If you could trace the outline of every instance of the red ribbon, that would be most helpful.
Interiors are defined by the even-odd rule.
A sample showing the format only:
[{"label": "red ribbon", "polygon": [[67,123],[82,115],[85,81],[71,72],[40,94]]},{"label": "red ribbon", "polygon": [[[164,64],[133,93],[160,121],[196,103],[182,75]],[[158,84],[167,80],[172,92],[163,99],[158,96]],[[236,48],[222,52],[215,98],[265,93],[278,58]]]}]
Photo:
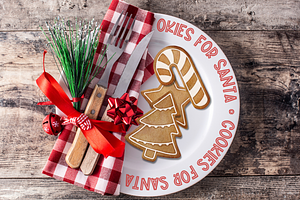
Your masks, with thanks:
[{"label": "red ribbon", "polygon": [[[83,94],[82,97],[73,98],[73,99],[69,101],[71,102],[79,102],[83,100],[84,96]],[[38,102],[37,105],[54,105],[53,102],[49,101],[45,101],[47,102]]]},{"label": "red ribbon", "polygon": [[[123,154],[125,146],[125,143],[121,141],[108,131],[116,132],[125,133],[124,125],[116,125],[111,122],[102,121],[89,119],[92,125],[92,128],[88,130],[81,130],[84,135],[89,143],[96,152],[103,155],[107,158],[109,156],[117,157],[121,157]],[[48,73],[45,70],[44,62],[46,51],[44,51],[43,60],[43,67],[44,71],[36,81],[37,85],[53,104],[57,106],[60,110],[70,118],[79,117],[82,113],[78,112],[73,106],[67,95],[55,79]]]},{"label": "red ribbon", "polygon": [[108,102],[111,108],[107,111],[107,115],[113,119],[114,119],[114,124],[118,125],[124,123],[127,131],[130,128],[131,124],[138,125],[137,121],[136,120],[143,115],[143,111],[139,108],[137,106],[137,99],[134,97],[129,97],[128,93],[126,93],[120,98],[112,98],[112,97],[108,99]]}]

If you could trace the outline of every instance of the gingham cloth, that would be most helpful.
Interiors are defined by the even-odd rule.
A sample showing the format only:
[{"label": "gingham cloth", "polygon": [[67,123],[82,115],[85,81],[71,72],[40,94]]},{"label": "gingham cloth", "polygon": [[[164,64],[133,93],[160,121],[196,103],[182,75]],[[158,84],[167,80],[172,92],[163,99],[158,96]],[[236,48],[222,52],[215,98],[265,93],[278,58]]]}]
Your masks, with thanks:
[{"label": "gingham cloth", "polygon": [[[60,180],[85,188],[85,189],[106,195],[120,195],[120,179],[122,171],[124,154],[121,158],[108,157],[106,160],[103,156],[101,156],[93,174],[88,176],[85,176],[80,169],[73,169],[69,167],[65,161],[65,157],[72,143],[75,136],[75,128],[71,125],[67,125],[59,136],[42,172],[42,173]],[[111,73],[109,87],[102,107],[98,119],[100,119],[107,105],[107,98],[114,92],[122,71],[135,47],[144,36],[151,32],[152,26],[154,19],[154,14],[131,5],[123,1],[113,0],[101,24],[102,30],[97,51],[96,61],[103,44],[105,44],[108,38],[110,32],[119,15],[123,11],[123,15],[127,12],[136,16],[136,20],[130,40],[124,52],[114,65]],[[130,96],[138,97],[141,84],[149,78],[154,73],[152,66],[153,59],[146,50],[131,82],[128,91]],[[85,93],[85,97],[82,103],[82,110],[83,112],[95,85],[98,81],[102,74],[100,73],[91,83]],[[118,138],[125,142],[124,138],[125,134],[112,133]]]}]

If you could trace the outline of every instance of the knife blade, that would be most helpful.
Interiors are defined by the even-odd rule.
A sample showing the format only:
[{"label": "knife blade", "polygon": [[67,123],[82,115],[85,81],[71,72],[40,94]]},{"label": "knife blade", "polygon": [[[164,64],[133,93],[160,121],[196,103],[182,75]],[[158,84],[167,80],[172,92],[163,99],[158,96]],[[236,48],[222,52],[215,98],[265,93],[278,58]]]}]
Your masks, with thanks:
[{"label": "knife blade", "polygon": [[134,50],[128,61],[120,79],[112,97],[120,97],[126,92],[136,69],[141,59],[148,44],[152,37],[154,32],[152,31],[143,38]]},{"label": "knife blade", "polygon": [[[115,90],[113,94],[112,93],[112,97],[116,98],[117,97],[121,97],[127,90],[132,78],[147,47],[153,35],[154,31],[152,31],[143,38],[139,43],[134,50],[127,63]],[[96,153],[90,145],[83,160],[80,166],[81,171],[86,175],[88,175],[92,174],[99,159],[100,155],[100,154]],[[107,116],[107,111],[110,107],[108,105],[101,119],[103,121],[112,121],[112,119],[111,118]]]}]

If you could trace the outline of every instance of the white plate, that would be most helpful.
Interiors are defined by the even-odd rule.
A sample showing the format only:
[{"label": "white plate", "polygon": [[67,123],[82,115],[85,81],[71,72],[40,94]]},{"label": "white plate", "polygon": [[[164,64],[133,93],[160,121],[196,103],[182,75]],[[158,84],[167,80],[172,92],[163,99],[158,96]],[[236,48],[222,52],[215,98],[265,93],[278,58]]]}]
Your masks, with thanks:
[{"label": "white plate", "polygon": [[[155,20],[153,28],[155,32],[149,46],[149,52],[154,57],[163,47],[174,45],[184,48],[190,55],[197,69],[210,96],[211,100],[209,106],[205,109],[201,110],[195,109],[190,103],[186,108],[189,129],[180,128],[183,137],[176,139],[181,154],[181,158],[175,159],[158,157],[154,163],[142,159],[142,151],[126,143],[124,166],[121,179],[121,192],[127,194],[137,196],[157,196],[169,194],[185,189],[198,182],[211,172],[219,163],[226,153],[234,137],[238,123],[239,113],[239,95],[237,82],[234,73],[230,64],[223,52],[211,38],[198,28],[187,22],[171,16],[160,14],[155,14]],[[159,87],[159,82],[154,74],[147,82],[143,84],[141,90],[143,90]],[[143,97],[140,96],[138,105],[145,113],[150,110],[150,107]],[[226,66],[220,66],[223,73],[228,72],[221,81],[220,76],[221,72],[216,70],[218,63],[222,59],[227,62]],[[210,58],[205,54],[215,47],[218,53]],[[228,85],[223,85],[230,76],[232,79]],[[170,29],[174,33],[166,32],[168,24]],[[219,150],[211,149],[218,144]],[[199,38],[202,40],[198,44],[194,45]],[[177,81],[181,86],[180,78],[176,77]],[[129,132],[133,131],[137,126],[130,128]],[[225,102],[225,95],[227,96],[228,103]]]}]

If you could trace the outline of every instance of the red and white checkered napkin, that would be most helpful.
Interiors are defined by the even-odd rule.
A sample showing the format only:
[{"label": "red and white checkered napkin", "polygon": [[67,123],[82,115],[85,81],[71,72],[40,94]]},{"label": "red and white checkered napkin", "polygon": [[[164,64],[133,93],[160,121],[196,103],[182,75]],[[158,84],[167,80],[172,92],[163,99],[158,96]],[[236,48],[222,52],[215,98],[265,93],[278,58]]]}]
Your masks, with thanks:
[{"label": "red and white checkered napkin", "polygon": [[[85,176],[80,169],[73,169],[69,167],[65,161],[65,157],[72,143],[75,136],[75,128],[71,125],[67,125],[58,138],[50,155],[42,173],[55,178],[84,188],[88,190],[107,195],[119,195],[120,191],[120,181],[123,165],[123,161],[124,155],[120,158],[109,157],[106,159],[102,156],[101,156],[93,174],[88,176]],[[98,118],[102,115],[107,105],[107,99],[114,91],[123,70],[132,52],[141,39],[151,31],[154,18],[154,14],[131,5],[123,1],[113,0],[101,24],[102,30],[97,51],[97,57],[102,48],[102,44],[106,42],[113,26],[121,12],[124,11],[123,14],[127,12],[136,16],[136,20],[130,40],[124,52],[115,64],[114,64],[110,78],[110,83],[108,89],[107,94]],[[129,95],[138,98],[139,95],[140,85],[150,77],[153,73],[152,63],[154,59],[146,51],[137,69],[129,87]],[[86,105],[95,85],[101,76],[101,72],[92,82],[86,92],[82,105],[82,112]],[[112,133],[118,138],[125,142],[124,138],[125,134]]]}]

